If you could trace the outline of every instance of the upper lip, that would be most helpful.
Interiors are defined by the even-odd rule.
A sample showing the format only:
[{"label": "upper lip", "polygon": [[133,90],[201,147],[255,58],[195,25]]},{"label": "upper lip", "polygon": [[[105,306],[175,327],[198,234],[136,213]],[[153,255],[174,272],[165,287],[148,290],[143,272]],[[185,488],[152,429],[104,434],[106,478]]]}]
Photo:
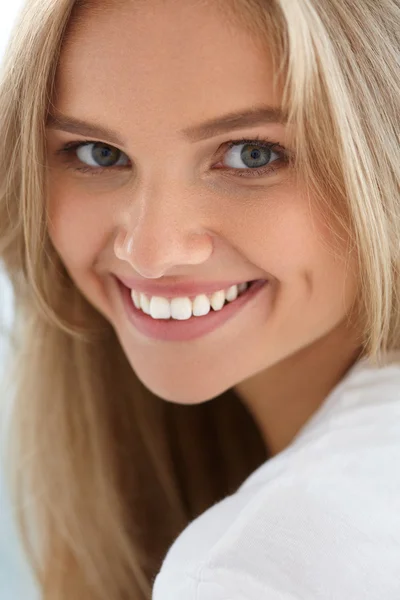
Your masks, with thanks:
[{"label": "upper lip", "polygon": [[225,290],[234,285],[255,280],[249,279],[237,279],[229,281],[214,281],[190,283],[182,283],[172,284],[152,283],[132,278],[128,278],[120,276],[116,276],[118,280],[128,288],[145,294],[149,296],[176,297],[194,297],[203,293],[208,294],[221,290]]}]

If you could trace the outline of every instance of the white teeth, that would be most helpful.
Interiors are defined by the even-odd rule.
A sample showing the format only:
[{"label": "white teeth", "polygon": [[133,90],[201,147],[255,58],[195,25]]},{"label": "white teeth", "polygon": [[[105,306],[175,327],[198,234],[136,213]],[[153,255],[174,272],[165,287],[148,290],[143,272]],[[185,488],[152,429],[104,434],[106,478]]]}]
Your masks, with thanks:
[{"label": "white teeth", "polygon": [[141,293],[140,296],[140,302],[142,311],[146,313],[144,314],[150,315],[150,301],[145,294]]},{"label": "white teeth", "polygon": [[233,285],[227,290],[226,295],[226,299],[230,302],[236,299],[238,295],[238,287],[237,285]]},{"label": "white teeth", "polygon": [[203,316],[209,313],[211,308],[209,298],[204,294],[203,294],[196,297],[193,303],[193,316]]},{"label": "white teeth", "polygon": [[141,305],[140,300],[140,294],[134,290],[132,290],[131,294],[134,304],[137,309],[140,309]]},{"label": "white teeth", "polygon": [[153,296],[150,301],[150,316],[156,319],[169,319],[171,316],[171,307],[170,303],[166,298]]},{"label": "white teeth", "polygon": [[214,311],[217,311],[222,309],[224,305],[225,301],[225,294],[224,290],[219,290],[221,291],[214,292],[211,296],[211,298],[210,303]]},{"label": "white teeth", "polygon": [[206,315],[210,312],[211,308],[215,311],[221,310],[225,306],[225,301],[232,302],[249,287],[249,283],[240,283],[242,284],[232,286],[226,290],[220,290],[213,293],[209,296],[203,294],[196,296],[192,302],[189,297],[180,297],[169,300],[166,298],[158,296],[149,297],[145,294],[131,290],[131,294],[133,302],[136,308],[141,310],[154,319],[166,319],[187,320],[193,316],[198,317]]},{"label": "white teeth", "polygon": [[189,319],[192,315],[192,303],[188,297],[180,297],[171,299],[171,317],[178,320],[185,320]]}]

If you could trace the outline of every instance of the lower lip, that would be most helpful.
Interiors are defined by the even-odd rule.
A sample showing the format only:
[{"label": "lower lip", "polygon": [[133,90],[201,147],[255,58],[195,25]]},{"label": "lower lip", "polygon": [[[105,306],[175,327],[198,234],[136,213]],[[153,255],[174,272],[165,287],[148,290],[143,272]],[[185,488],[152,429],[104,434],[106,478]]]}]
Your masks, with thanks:
[{"label": "lower lip", "polygon": [[192,317],[186,320],[162,319],[157,320],[146,314],[141,310],[136,308],[131,297],[131,291],[117,279],[118,285],[121,291],[123,303],[129,320],[135,327],[140,332],[150,338],[168,341],[189,341],[203,336],[215,330],[238,313],[242,308],[252,302],[255,298],[266,285],[269,281],[261,280],[257,281],[235,300],[224,305],[222,309],[218,311],[211,309],[208,314],[200,317]]}]

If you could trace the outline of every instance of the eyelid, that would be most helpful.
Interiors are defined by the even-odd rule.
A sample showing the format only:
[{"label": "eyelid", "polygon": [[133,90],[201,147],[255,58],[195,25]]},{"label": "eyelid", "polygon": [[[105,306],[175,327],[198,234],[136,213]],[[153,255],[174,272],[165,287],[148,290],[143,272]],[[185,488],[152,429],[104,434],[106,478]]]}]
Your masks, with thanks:
[{"label": "eyelid", "polygon": [[71,150],[76,150],[81,147],[92,145],[101,144],[117,150],[129,158],[129,156],[121,149],[109,143],[97,140],[75,140],[65,144],[54,153],[58,155],[63,154],[68,154]]}]

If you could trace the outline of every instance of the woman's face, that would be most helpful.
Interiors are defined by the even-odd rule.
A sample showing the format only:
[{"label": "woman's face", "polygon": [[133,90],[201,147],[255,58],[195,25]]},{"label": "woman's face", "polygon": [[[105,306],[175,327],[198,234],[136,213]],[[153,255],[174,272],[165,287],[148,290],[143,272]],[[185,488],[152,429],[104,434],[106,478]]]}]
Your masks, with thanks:
[{"label": "woman's face", "polygon": [[[291,151],[288,132],[274,112],[249,117],[249,109],[280,109],[280,91],[273,88],[273,72],[267,50],[244,30],[233,27],[214,2],[177,1],[127,3],[117,9],[83,15],[80,27],[70,33],[59,67],[53,117],[48,126],[50,238],[79,289],[112,325],[137,376],[156,395],[175,402],[192,403],[208,400],[273,365],[340,327],[355,296],[355,269],[346,269],[345,246],[332,251],[333,235],[309,201],[302,183],[296,183],[286,160]],[[155,319],[134,307],[128,288],[167,298],[204,296],[238,283],[262,279],[269,281],[256,293],[250,292],[208,314],[180,320]],[[172,306],[185,311],[191,303],[158,301],[150,305],[168,311]],[[226,120],[230,113],[248,113],[247,118]],[[219,126],[200,127],[210,121],[223,121]],[[199,309],[208,306],[204,297],[196,302]],[[82,145],[61,153],[66,144]],[[191,284],[193,289],[165,287]],[[222,295],[212,297],[215,304]]]}]

